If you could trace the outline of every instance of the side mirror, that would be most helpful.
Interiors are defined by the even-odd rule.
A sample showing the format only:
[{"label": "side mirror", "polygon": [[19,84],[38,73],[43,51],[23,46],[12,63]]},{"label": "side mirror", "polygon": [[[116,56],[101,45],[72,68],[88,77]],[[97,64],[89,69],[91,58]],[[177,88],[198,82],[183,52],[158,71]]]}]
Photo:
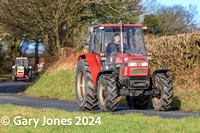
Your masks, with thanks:
[{"label": "side mirror", "polygon": [[152,28],[153,34],[157,34],[157,31],[156,26],[152,26]]},{"label": "side mirror", "polygon": [[142,26],[143,31],[144,30],[147,30],[148,29],[147,26]]},{"label": "side mirror", "polygon": [[148,58],[149,62],[151,60],[152,52],[148,52],[147,60]]},{"label": "side mirror", "polygon": [[88,30],[89,35],[90,34],[94,32],[94,28],[93,27],[89,27]]}]

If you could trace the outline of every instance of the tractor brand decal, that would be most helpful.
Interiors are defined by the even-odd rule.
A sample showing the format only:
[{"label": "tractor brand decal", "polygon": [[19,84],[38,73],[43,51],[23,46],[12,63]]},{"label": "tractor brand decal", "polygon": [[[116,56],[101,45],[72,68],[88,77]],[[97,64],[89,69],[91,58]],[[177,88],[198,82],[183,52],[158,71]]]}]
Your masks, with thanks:
[{"label": "tractor brand decal", "polygon": [[117,61],[118,63],[122,63],[122,59],[120,58],[118,58]]}]

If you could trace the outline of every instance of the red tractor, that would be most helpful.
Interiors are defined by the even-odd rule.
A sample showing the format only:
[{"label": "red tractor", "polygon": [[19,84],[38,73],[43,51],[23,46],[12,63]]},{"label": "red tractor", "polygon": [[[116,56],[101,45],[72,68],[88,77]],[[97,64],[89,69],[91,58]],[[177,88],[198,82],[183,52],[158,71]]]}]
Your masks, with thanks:
[{"label": "red tractor", "polygon": [[157,111],[165,111],[171,109],[172,100],[173,96],[173,91],[172,82],[169,75],[165,73],[167,73],[170,69],[159,69],[155,71],[150,75],[149,61],[151,57],[149,53],[147,53],[144,40],[142,28],[142,24],[122,24],[122,20],[119,24],[103,24],[99,25],[89,28],[89,37],[88,41],[89,47],[88,53],[83,54],[78,56],[78,63],[76,73],[75,85],[76,91],[76,98],[79,108],[84,111],[87,110],[91,110],[95,109],[99,105],[101,111],[114,111],[117,107],[117,98],[120,96],[126,96],[128,106],[132,109],[145,109],[150,101],[152,100],[153,107]]},{"label": "red tractor", "polygon": [[32,77],[32,66],[29,65],[29,61],[27,57],[17,57],[15,60],[15,64],[16,65],[12,66],[12,81],[15,82],[16,82],[18,78],[26,78],[26,81],[29,82],[31,81]]}]

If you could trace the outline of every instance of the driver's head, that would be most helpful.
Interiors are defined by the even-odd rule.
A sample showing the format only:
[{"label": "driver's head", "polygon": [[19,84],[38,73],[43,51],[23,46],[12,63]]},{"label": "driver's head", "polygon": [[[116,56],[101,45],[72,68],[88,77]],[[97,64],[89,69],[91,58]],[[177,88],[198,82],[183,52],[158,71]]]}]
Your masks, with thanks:
[{"label": "driver's head", "polygon": [[120,34],[118,33],[116,33],[114,37],[115,43],[117,43],[117,45],[120,40]]}]

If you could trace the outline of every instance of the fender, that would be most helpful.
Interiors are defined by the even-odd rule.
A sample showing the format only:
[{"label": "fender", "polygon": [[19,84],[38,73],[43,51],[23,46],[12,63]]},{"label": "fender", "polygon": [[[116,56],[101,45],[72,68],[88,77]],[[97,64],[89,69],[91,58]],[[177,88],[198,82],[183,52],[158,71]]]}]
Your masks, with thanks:
[{"label": "fender", "polygon": [[[110,74],[114,71],[110,70],[103,70],[98,73],[100,74],[98,74],[95,82],[97,83],[98,81],[98,79],[102,74],[106,74],[106,73]],[[95,86],[96,91],[95,92],[97,96],[97,84]]]},{"label": "fender", "polygon": [[158,69],[154,71],[152,75],[152,78],[155,74],[160,73],[165,73],[165,75],[168,71],[172,71],[168,69]]},{"label": "fender", "polygon": [[102,72],[101,70],[97,76],[96,83],[98,79],[98,76],[99,78],[102,74],[106,74],[106,73],[110,74],[114,71],[110,70],[102,70]]},{"label": "fender", "polygon": [[86,59],[89,65],[93,81],[93,85],[96,86],[96,80],[98,75],[102,70],[103,69],[101,63],[100,59],[100,55],[95,53],[88,53],[80,55],[79,54],[78,61],[78,62],[83,59]]},{"label": "fender", "polygon": [[151,78],[152,78],[153,88],[155,87],[155,81],[154,76],[158,73],[165,73],[165,75],[168,71],[172,71],[168,69],[158,69],[154,71]]}]

